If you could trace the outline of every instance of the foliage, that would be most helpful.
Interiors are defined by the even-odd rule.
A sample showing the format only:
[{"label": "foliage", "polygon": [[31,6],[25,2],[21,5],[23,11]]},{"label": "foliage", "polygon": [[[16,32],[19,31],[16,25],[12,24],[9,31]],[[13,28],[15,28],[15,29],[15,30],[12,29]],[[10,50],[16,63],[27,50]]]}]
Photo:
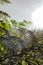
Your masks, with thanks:
[{"label": "foliage", "polygon": [[30,24],[30,20],[28,23],[25,19],[23,22],[17,22],[16,20],[12,20],[8,21],[7,19],[2,19],[4,20],[0,20],[0,65],[43,65],[43,31],[38,30],[36,33],[36,31],[32,31],[26,28],[28,24],[30,25],[29,22]]},{"label": "foliage", "polygon": [[[0,10],[0,19],[2,19],[6,17],[9,17],[10,19],[10,15],[6,12]],[[10,0],[0,0],[1,7],[3,5],[1,4],[10,3],[11,3]]]},{"label": "foliage", "polygon": [[11,3],[10,0],[0,0],[0,4],[7,3]]},{"label": "foliage", "polygon": [[[28,29],[27,30],[27,26],[31,25],[32,24],[30,20],[28,23],[25,19],[23,22],[19,22],[15,20],[13,20],[9,21],[9,20],[5,18],[6,19],[0,20],[0,65],[43,65],[43,30],[39,30],[36,32],[37,31],[32,31]],[[5,13],[7,12],[0,11],[0,16],[2,17],[4,16],[7,17],[5,16],[10,17],[9,14]],[[11,3],[10,0],[0,0],[0,4],[9,3]]]},{"label": "foliage", "polygon": [[3,16],[8,17],[10,18],[10,15],[8,13],[1,11],[0,12],[0,17],[5,17]]}]

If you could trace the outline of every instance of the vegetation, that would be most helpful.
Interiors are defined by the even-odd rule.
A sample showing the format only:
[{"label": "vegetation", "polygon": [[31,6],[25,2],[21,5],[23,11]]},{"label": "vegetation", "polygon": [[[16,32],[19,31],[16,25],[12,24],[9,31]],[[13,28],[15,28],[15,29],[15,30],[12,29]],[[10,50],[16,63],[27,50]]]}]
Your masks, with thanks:
[{"label": "vegetation", "polygon": [[[1,10],[0,11],[0,19],[8,17],[10,18],[10,15],[8,13]],[[0,0],[0,5],[2,5],[6,3],[9,4],[7,3],[11,3],[10,0]]]},{"label": "vegetation", "polygon": [[23,22],[18,22],[15,20],[11,20],[10,23],[11,21],[11,25],[7,19],[2,19],[4,20],[0,21],[0,65],[43,65],[43,31],[40,31],[40,30],[36,32],[37,31],[32,31],[27,29],[26,27],[28,24],[31,25],[28,23],[32,23],[30,22],[28,22],[24,20]]},{"label": "vegetation", "polygon": [[[5,17],[8,16],[6,17],[10,17],[6,12],[0,11],[0,15],[2,16],[6,16],[1,19],[3,20],[0,20],[0,65],[43,65],[43,30],[41,30],[35,31],[37,30],[32,31],[28,28],[26,27],[30,27],[28,26],[32,24],[30,20],[29,22],[25,20],[23,22],[19,22],[15,20],[9,20]],[[1,5],[3,3],[10,3],[10,1],[8,0],[0,0]]]},{"label": "vegetation", "polygon": [[2,4],[7,3],[11,3],[10,0],[0,0],[1,5]]}]

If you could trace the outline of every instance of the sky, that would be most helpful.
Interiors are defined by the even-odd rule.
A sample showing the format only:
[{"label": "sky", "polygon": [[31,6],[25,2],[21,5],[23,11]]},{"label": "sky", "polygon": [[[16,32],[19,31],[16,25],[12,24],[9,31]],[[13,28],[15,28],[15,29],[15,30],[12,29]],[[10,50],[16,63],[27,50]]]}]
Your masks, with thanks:
[{"label": "sky", "polygon": [[32,14],[36,8],[41,7],[39,6],[43,5],[43,0],[11,0],[12,3],[10,4],[6,4],[1,6],[0,4],[0,10],[7,11],[11,17],[12,18],[18,20],[22,20],[26,19],[27,20],[31,20],[32,18]]},{"label": "sky", "polygon": [[13,19],[20,21],[25,20],[23,19],[31,21],[32,19],[32,15],[33,13],[36,9],[41,7],[42,5],[43,7],[43,0],[11,0],[11,4],[0,5],[0,10],[2,10],[8,13],[11,17]]}]

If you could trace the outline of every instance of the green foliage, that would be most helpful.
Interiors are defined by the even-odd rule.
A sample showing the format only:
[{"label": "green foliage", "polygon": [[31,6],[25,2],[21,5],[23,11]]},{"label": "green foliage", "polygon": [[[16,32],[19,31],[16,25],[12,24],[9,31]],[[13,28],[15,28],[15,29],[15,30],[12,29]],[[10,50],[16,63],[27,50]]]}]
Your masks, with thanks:
[{"label": "green foliage", "polygon": [[0,2],[1,4],[6,3],[11,3],[10,0],[0,0]]},{"label": "green foliage", "polygon": [[6,19],[0,20],[0,65],[43,65],[43,31],[39,30],[36,32],[29,30],[26,29],[27,25],[31,25],[29,20],[29,22],[28,23],[25,19],[23,22],[17,22],[16,20],[12,20],[8,21],[8,19],[4,18]]}]

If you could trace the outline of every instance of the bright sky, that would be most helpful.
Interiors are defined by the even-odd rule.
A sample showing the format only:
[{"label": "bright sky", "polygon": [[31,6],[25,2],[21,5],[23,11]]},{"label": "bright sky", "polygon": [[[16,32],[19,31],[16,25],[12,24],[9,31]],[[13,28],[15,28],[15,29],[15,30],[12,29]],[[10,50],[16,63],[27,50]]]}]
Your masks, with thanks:
[{"label": "bright sky", "polygon": [[34,24],[36,27],[37,28],[43,29],[43,6],[42,6],[38,8],[32,13],[32,20]]},{"label": "bright sky", "polygon": [[[42,20],[42,22],[43,22],[42,18],[41,19],[38,17],[41,14],[42,17],[42,11],[41,11],[42,9],[40,11],[36,9],[39,8],[43,6],[43,0],[11,0],[12,2],[11,4],[2,5],[2,6],[0,5],[0,10],[7,11],[11,17],[11,18],[21,21],[20,20],[24,20],[25,19],[25,20],[32,20],[35,25],[37,27],[36,25],[38,25],[39,23],[41,23],[41,20]],[[37,16],[36,11],[39,11],[40,14],[38,14],[38,16]],[[38,22],[39,20],[38,19],[40,19],[40,22]],[[36,24],[37,21],[38,23]],[[37,17],[39,18],[37,19]],[[43,24],[41,24],[43,26]],[[42,27],[40,26],[42,28]],[[36,18],[35,17],[36,17]],[[39,27],[38,28],[39,28]]]}]

